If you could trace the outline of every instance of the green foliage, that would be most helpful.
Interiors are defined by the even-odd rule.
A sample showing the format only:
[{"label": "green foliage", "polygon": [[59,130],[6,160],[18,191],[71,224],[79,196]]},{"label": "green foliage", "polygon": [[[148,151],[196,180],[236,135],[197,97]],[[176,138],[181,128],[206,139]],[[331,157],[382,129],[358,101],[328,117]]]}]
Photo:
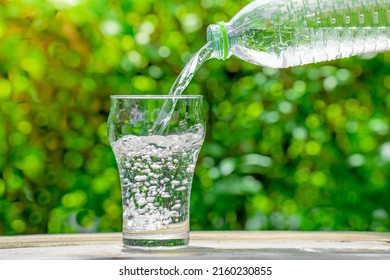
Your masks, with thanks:
[{"label": "green foliage", "polygon": [[[121,195],[116,164],[107,139],[106,124],[109,108],[109,94],[124,94],[166,93],[186,62],[206,41],[206,27],[211,23],[228,20],[249,1],[188,1],[176,0],[168,1],[44,0],[0,1],[0,234],[90,232],[121,231]],[[388,231],[390,227],[389,209],[390,155],[389,123],[390,99],[389,52],[380,54],[280,70],[254,66],[234,58],[224,61],[210,60],[204,64],[184,94],[202,94],[206,100],[207,138],[198,161],[191,200],[191,229],[247,229],[356,230]]]}]

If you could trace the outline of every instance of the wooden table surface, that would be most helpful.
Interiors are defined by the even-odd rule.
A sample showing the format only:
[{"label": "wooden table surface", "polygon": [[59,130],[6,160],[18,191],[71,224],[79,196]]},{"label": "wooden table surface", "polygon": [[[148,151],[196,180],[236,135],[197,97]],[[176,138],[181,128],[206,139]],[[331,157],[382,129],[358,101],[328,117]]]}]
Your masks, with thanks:
[{"label": "wooden table surface", "polygon": [[198,259],[257,259],[286,260],[290,259],[299,260],[322,259],[320,260],[347,259],[355,260],[359,259],[390,260],[390,233],[356,232],[313,232],[269,231],[196,231],[190,233],[190,245],[186,248],[162,250],[155,249],[151,250],[127,249],[122,246],[122,237],[120,233],[74,234],[6,236],[0,236],[0,259],[7,260],[53,259],[57,260],[70,259]]}]

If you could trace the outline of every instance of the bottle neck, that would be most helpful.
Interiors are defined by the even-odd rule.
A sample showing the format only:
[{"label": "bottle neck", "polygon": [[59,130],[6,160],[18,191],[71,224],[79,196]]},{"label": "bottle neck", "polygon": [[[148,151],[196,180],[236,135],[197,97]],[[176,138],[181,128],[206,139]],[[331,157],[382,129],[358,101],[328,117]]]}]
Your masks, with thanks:
[{"label": "bottle neck", "polygon": [[229,25],[224,22],[220,22],[218,23],[209,25],[207,29],[207,41],[210,42],[213,49],[213,52],[212,57],[219,59],[224,60],[228,59],[232,54],[231,52],[229,40],[230,40],[229,35]]}]

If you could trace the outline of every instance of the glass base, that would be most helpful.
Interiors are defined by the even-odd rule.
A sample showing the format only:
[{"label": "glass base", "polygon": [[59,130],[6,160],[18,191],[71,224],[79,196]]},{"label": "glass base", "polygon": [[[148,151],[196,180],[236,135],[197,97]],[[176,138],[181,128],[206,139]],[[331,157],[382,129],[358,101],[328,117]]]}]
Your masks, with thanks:
[{"label": "glass base", "polygon": [[187,247],[189,242],[188,234],[182,235],[173,234],[167,235],[140,235],[142,234],[135,235],[123,234],[123,244],[126,248],[149,249],[175,249],[180,248]]}]

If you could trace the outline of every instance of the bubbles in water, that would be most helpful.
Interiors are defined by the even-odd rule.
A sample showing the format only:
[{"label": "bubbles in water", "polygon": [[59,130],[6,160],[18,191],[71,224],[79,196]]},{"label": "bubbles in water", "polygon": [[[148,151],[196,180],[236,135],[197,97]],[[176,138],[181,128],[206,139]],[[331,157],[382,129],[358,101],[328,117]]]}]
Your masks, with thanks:
[{"label": "bubbles in water", "polygon": [[158,229],[173,223],[188,222],[188,213],[187,209],[195,162],[201,146],[203,135],[203,127],[199,127],[190,130],[196,133],[188,133],[180,135],[156,136],[137,136],[129,135],[123,137],[112,144],[113,149],[118,165],[123,191],[123,208],[124,230],[133,232]]}]

